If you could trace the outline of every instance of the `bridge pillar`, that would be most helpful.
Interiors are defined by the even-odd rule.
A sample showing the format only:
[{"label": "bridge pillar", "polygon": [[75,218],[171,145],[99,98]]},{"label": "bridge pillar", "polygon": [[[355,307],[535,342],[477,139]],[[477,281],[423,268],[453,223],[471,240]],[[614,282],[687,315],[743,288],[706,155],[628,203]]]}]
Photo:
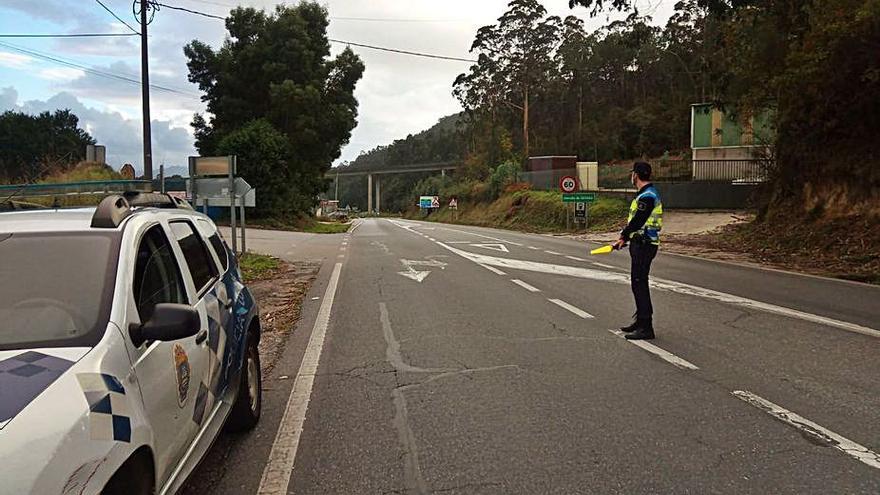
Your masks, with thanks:
[{"label": "bridge pillar", "polygon": [[441,169],[441,176],[444,177],[446,176],[446,171],[445,169]]},{"label": "bridge pillar", "polygon": [[377,175],[376,182],[376,211],[377,215],[380,212],[381,208],[381,176]]},{"label": "bridge pillar", "polygon": [[373,181],[372,174],[367,174],[368,182],[368,208],[367,210],[368,214],[372,214],[373,208]]}]

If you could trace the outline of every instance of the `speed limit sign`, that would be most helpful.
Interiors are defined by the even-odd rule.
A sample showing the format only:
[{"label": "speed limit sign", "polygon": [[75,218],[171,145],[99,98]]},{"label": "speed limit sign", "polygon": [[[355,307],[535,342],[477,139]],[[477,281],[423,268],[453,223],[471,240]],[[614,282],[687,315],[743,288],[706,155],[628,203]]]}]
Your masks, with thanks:
[{"label": "speed limit sign", "polygon": [[561,179],[560,184],[560,188],[563,193],[570,193],[575,192],[578,188],[578,182],[576,178],[571,176],[566,176]]}]

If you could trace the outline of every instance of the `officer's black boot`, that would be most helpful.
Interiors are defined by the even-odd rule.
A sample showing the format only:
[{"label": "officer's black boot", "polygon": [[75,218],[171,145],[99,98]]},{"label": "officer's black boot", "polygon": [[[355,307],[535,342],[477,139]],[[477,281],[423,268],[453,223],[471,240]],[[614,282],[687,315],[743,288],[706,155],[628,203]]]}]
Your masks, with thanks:
[{"label": "officer's black boot", "polygon": [[637,329],[631,333],[629,333],[624,337],[629,340],[650,340],[655,338],[652,322],[650,318],[646,319],[637,319],[636,323]]},{"label": "officer's black boot", "polygon": [[634,319],[633,323],[628,326],[624,327],[621,327],[620,330],[625,333],[630,333],[636,331],[639,327],[639,321]]}]

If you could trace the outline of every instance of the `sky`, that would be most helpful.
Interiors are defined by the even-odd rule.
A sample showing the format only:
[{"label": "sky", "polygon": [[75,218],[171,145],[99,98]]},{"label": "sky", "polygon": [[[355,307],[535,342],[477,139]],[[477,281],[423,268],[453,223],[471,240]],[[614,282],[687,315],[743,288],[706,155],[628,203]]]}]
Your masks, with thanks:
[{"label": "sky", "polygon": [[[128,162],[141,171],[142,150],[139,37],[54,39],[0,38],[0,111],[14,110],[32,113],[68,108],[80,117],[80,125],[107,148],[107,160],[115,169]],[[362,152],[431,127],[439,118],[462,110],[450,89],[455,77],[469,68],[467,63],[415,57],[352,47],[364,61],[367,69],[355,92],[359,105],[358,123],[337,164],[354,159]],[[507,0],[332,0],[321,2],[330,12],[329,38],[454,57],[470,58],[468,52],[478,27],[493,23],[506,10]],[[224,22],[169,9],[161,9],[149,27],[150,83],[167,89],[151,88],[151,110],[154,165],[185,166],[188,156],[196,155],[190,123],[194,113],[205,111],[198,88],[188,82],[183,46],[195,38],[219,48],[225,36]],[[0,34],[131,32],[94,0],[3,0],[0,4]],[[272,9],[277,2],[264,0],[162,0],[166,4],[223,16],[235,5]],[[542,0],[551,15],[583,17],[589,29],[596,29],[614,18],[604,14],[592,19],[584,8],[569,9],[567,0]],[[672,12],[675,0],[637,0],[642,12],[651,12],[656,24],[664,24]],[[125,22],[137,28],[130,0],[101,0]],[[333,43],[332,57],[346,46]],[[115,76],[96,75],[94,71]]]}]

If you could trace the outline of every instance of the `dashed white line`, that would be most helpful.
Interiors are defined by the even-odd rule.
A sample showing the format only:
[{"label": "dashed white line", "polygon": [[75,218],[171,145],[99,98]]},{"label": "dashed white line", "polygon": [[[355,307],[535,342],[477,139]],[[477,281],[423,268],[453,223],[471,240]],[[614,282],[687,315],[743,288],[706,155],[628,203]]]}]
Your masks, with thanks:
[{"label": "dashed white line", "polygon": [[332,273],[314,324],[309,341],[298,372],[266,465],[262,475],[258,491],[259,495],[279,495],[287,493],[310,398],[322,351],[342,267],[342,263],[336,263]]},{"label": "dashed white line", "polygon": [[593,265],[608,269],[623,269],[621,268],[606,264],[597,262],[593,262]]},{"label": "dashed white line", "polygon": [[557,299],[547,299],[551,302],[563,308],[584,319],[590,319],[594,318],[592,315],[564,301]]},{"label": "dashed white line", "polygon": [[562,255],[562,253],[560,253],[553,251],[545,250],[547,251],[543,251],[547,254],[554,255]]},{"label": "dashed white line", "polygon": [[[690,362],[675,355],[651,343],[641,340],[627,340],[632,344],[643,349],[680,368],[690,370],[699,370],[699,367]],[[608,330],[612,333],[621,337],[625,334],[619,330]]]},{"label": "dashed white line", "polygon": [[528,249],[535,250],[540,250],[540,248],[535,246],[528,246]]},{"label": "dashed white line", "polygon": [[588,260],[575,256],[568,256],[568,255],[564,257],[566,258],[574,261],[585,262]]},{"label": "dashed white line", "polygon": [[518,279],[512,279],[511,281],[516,284],[525,289],[531,292],[540,292],[540,289],[537,288],[529,284]]},{"label": "dashed white line", "polygon": [[428,237],[430,241],[435,242],[436,240],[436,239],[429,237]]},{"label": "dashed white line", "polygon": [[506,275],[506,273],[496,268],[491,266],[478,263],[476,263],[480,266],[496,274],[501,275]]},{"label": "dashed white line", "polygon": [[880,469],[880,455],[857,443],[831,431],[799,415],[753,393],[746,391],[733,391],[732,395],[769,414],[777,419],[794,427],[806,435],[821,441],[873,468]]},{"label": "dashed white line", "polygon": [[446,228],[444,226],[443,230],[457,232],[475,236],[497,241],[500,242],[517,246],[522,246],[522,244],[515,242],[494,237],[480,234],[474,232],[464,231],[463,230]]}]

